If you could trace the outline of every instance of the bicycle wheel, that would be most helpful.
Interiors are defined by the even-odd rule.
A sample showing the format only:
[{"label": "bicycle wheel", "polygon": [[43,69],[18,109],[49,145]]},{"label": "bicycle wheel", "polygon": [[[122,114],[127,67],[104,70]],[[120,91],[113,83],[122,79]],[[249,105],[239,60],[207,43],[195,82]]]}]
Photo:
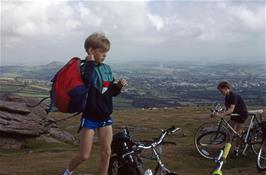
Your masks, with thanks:
[{"label": "bicycle wheel", "polygon": [[141,175],[142,173],[142,165],[139,159],[136,157],[132,158],[134,159],[134,163],[133,163],[128,160],[122,160],[116,155],[112,155],[110,159],[108,171],[108,175]]},{"label": "bicycle wheel", "polygon": [[224,148],[226,141],[226,133],[223,131],[210,131],[208,132],[203,134],[197,138],[196,143],[196,147],[199,153],[204,157],[208,159],[213,159],[217,158],[220,152],[220,150]]},{"label": "bicycle wheel", "polygon": [[122,166],[122,162],[119,160],[118,156],[114,155],[115,156],[111,156],[109,164],[108,173],[108,175],[120,175],[119,172],[120,167]]},{"label": "bicycle wheel", "polygon": [[261,143],[262,145],[264,139],[263,132],[261,126],[260,127],[257,123],[252,130],[250,137],[250,144],[253,152],[257,155],[261,146]]},{"label": "bicycle wheel", "polygon": [[257,157],[257,167],[259,171],[265,171],[266,169],[266,141],[265,139],[259,150]]},{"label": "bicycle wheel", "polygon": [[226,141],[226,130],[220,123],[214,122],[209,122],[211,123],[206,123],[201,125],[198,129],[194,137],[194,143],[198,152],[204,157],[208,159],[213,159],[217,157],[220,151],[224,146]]}]

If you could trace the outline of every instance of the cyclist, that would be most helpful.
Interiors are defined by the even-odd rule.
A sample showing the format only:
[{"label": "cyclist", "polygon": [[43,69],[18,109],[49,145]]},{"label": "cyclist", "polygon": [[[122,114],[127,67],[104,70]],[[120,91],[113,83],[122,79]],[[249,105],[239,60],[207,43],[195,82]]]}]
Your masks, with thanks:
[{"label": "cyclist", "polygon": [[[221,94],[225,96],[225,102],[226,112],[216,113],[214,114],[219,117],[224,117],[233,113],[238,115],[231,115],[229,123],[237,132],[240,136],[241,135],[244,127],[244,123],[248,116],[248,113],[246,105],[244,101],[241,97],[241,96],[233,92],[232,92],[230,84],[226,81],[222,81],[218,84],[217,88],[221,93]],[[239,154],[239,148],[241,140],[238,136],[237,138],[235,147],[233,151],[233,156],[237,157]],[[227,133],[227,137],[226,142],[231,145],[232,132],[231,131]]]}]

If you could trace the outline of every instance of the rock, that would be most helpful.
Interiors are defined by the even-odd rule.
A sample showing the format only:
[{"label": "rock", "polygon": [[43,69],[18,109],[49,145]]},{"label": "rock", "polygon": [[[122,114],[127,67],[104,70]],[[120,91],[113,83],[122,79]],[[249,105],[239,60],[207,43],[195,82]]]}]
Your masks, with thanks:
[{"label": "rock", "polygon": [[77,144],[75,137],[69,133],[65,131],[61,131],[60,129],[56,128],[51,128],[49,132],[50,135],[54,138],[64,142],[75,144]]},{"label": "rock", "polygon": [[48,134],[44,134],[46,135],[41,135],[40,137],[36,138],[36,140],[45,141],[43,142],[50,143],[60,143],[62,142],[58,140],[54,138],[53,138]]},{"label": "rock", "polygon": [[2,111],[6,111],[12,113],[27,114],[31,112],[27,107],[28,106],[24,103],[11,102],[5,101],[0,101],[0,110]]},{"label": "rock", "polygon": [[16,137],[23,136],[27,137],[28,136],[38,136],[44,133],[48,132],[49,128],[45,128],[40,118],[36,115],[31,113],[28,115],[24,115],[6,112],[7,111],[0,111],[0,134],[6,136]]},{"label": "rock", "polygon": [[[46,105],[40,105],[33,107],[33,105],[38,103],[39,101],[35,99],[31,98],[19,97],[7,97],[7,99],[12,101],[0,101],[0,148],[18,148],[22,146],[21,142],[21,138],[25,139],[30,138],[34,138],[43,140],[47,142],[65,142],[73,144],[77,143],[75,138],[69,133],[65,131],[60,130],[57,126],[55,120],[48,116],[46,109]],[[27,104],[30,103],[31,105]]]}]

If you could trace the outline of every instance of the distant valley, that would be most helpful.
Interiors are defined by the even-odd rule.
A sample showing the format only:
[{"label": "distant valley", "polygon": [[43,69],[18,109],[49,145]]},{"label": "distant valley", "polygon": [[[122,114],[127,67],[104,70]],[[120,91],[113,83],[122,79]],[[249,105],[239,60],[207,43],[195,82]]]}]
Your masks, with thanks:
[{"label": "distant valley", "polygon": [[[140,62],[136,63],[121,63],[111,64],[116,79],[125,78],[129,81],[129,85],[119,97],[115,99],[115,108],[142,108],[161,107],[184,106],[207,105],[216,102],[223,103],[223,98],[216,89],[218,82],[222,80],[227,80],[233,84],[233,90],[242,95],[248,105],[266,106],[266,69],[264,64],[255,63],[249,64],[242,63],[234,64],[211,63],[207,64],[200,63],[178,62],[172,62],[162,63],[158,62],[152,63],[146,62]],[[52,62],[46,65],[34,66],[4,66],[0,67],[1,85],[0,94],[3,98],[7,94],[14,94],[40,97],[47,96],[50,88],[50,81],[58,70],[65,64],[61,62]]]}]

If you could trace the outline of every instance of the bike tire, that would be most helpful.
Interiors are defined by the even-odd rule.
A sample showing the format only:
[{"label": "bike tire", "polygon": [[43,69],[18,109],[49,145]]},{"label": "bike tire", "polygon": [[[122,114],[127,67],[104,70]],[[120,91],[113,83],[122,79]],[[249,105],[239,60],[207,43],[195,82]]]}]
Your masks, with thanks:
[{"label": "bike tire", "polygon": [[209,156],[205,153],[204,153],[205,151],[201,149],[200,145],[199,144],[199,138],[203,136],[208,135],[207,133],[220,131],[222,132],[222,136],[224,136],[223,141],[223,146],[225,145],[226,139],[226,128],[223,127],[225,126],[221,126],[219,122],[209,122],[201,125],[197,130],[194,136],[194,142],[196,149],[200,155],[207,159],[213,159],[216,157],[214,156]]},{"label": "bike tire", "polygon": [[217,158],[219,154],[221,149],[223,149],[226,143],[226,134],[224,131],[220,131],[218,130],[216,131],[209,131],[205,133],[204,133],[195,139],[195,143],[197,151],[201,154],[204,158],[213,160],[213,159]]},{"label": "bike tire", "polygon": [[108,175],[119,175],[118,169],[119,171],[120,166],[122,166],[122,162],[120,160],[118,156],[114,155],[112,155],[110,159],[108,170]]},{"label": "bike tire", "polygon": [[142,169],[141,165],[137,166],[140,162],[137,157],[134,158],[134,162],[137,164],[134,164],[134,165],[128,162],[128,160],[122,160],[119,156],[115,155],[112,155],[110,159],[108,170],[108,175],[142,175]]},{"label": "bike tire", "polygon": [[256,161],[257,167],[257,169],[260,171],[266,171],[266,141],[265,139],[261,146],[258,153],[257,158],[257,163]]},{"label": "bike tire", "polygon": [[264,139],[263,132],[261,126],[260,127],[258,123],[257,126],[256,124],[252,130],[250,141],[250,143],[252,150],[256,156],[258,154],[259,150],[260,149]]}]

